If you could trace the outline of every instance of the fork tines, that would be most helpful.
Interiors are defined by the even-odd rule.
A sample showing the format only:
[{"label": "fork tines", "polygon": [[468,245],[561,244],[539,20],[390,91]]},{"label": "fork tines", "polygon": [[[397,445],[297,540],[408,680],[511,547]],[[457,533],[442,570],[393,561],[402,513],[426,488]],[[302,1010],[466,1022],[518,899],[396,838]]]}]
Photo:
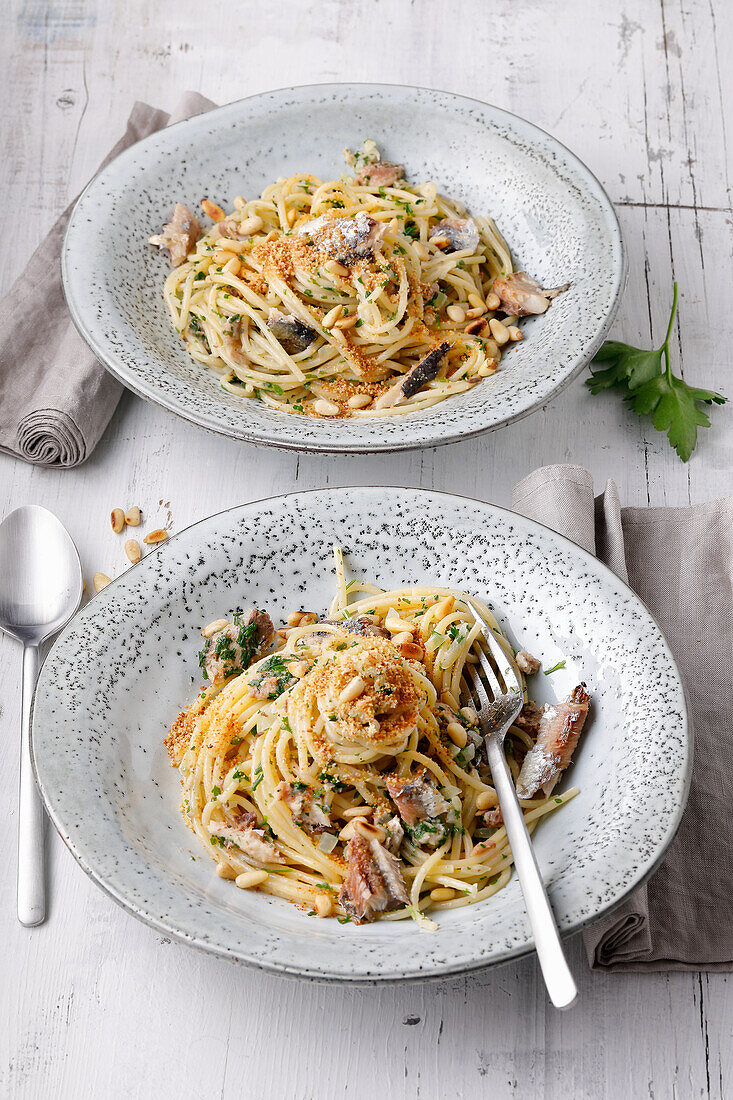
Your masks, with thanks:
[{"label": "fork tines", "polygon": [[[470,611],[481,627],[481,638],[486,645],[487,653],[481,645],[477,646],[478,661],[485,680],[485,684],[479,673],[478,666],[469,666],[475,689],[486,706],[492,699],[507,695],[513,695],[521,690],[517,677],[501,645],[479,615],[469,598],[467,602]],[[487,692],[487,686],[491,694]]]}]

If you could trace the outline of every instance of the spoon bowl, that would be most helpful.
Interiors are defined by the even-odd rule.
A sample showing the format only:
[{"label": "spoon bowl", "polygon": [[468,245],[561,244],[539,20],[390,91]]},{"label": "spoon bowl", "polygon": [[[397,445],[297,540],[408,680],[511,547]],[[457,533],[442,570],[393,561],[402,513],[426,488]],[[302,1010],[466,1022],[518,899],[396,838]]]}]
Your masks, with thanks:
[{"label": "spoon bowl", "polygon": [[45,918],[44,833],[44,814],[32,773],[30,755],[30,724],[31,704],[39,667],[39,645],[61,629],[78,609],[83,591],[81,564],[73,541],[60,521],[50,512],[40,506],[28,505],[14,510],[0,525],[0,628],[23,644],[22,712],[18,839],[18,918],[26,926],[39,925]]},{"label": "spoon bowl", "polygon": [[39,506],[27,505],[14,510],[0,525],[0,628],[26,645],[37,645],[60,630],[76,611],[81,600],[83,583],[80,560],[75,546],[64,526],[51,512]]}]

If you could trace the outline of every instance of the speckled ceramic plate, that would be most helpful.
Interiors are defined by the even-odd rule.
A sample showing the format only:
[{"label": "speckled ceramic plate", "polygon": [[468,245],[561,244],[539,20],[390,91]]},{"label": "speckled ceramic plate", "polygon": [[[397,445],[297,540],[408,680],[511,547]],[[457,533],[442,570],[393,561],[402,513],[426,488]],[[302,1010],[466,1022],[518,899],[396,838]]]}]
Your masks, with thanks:
[{"label": "speckled ceramic plate", "polygon": [[[368,452],[398,450],[447,443],[504,425],[542,407],[591,359],[611,325],[625,278],[625,257],[618,223],[608,197],[588,169],[556,140],[524,120],[481,102],[446,93],[399,86],[334,84],[285,89],[254,96],[168,128],[126,151],[89,184],[70,218],[63,258],[64,285],[71,314],[82,336],[105,366],[134,392],[209,430],[256,443],[323,452]],[[525,323],[525,341],[507,354],[497,375],[472,390],[424,411],[378,420],[330,421],[283,413],[222,390],[219,375],[191,359],[171,325],[161,294],[168,261],[146,241],[168,219],[176,199],[196,210],[203,195],[230,209],[236,194],[255,195],[279,176],[307,170],[329,179],[343,171],[342,147],[357,146],[366,135],[376,139],[386,157],[405,163],[411,181],[432,180],[475,213],[490,212],[509,243],[518,268],[525,268],[545,285],[572,284],[544,316]]]},{"label": "speckled ceramic plate", "polygon": [[296,606],[325,609],[333,594],[331,544],[343,544],[351,573],[387,586],[430,582],[458,586],[489,600],[513,642],[524,644],[550,667],[564,657],[567,666],[555,675],[534,677],[533,693],[541,702],[562,698],[582,677],[592,694],[592,719],[565,782],[580,787],[580,795],[540,825],[535,846],[560,928],[569,933],[614,907],[655,868],[678,826],[687,792],[691,752],[683,689],[666,641],[640,600],[598,561],[555,533],[507,511],[452,495],[405,489],[363,488],[320,490],[259,501],[205,519],[159,547],[93,599],[62,634],[43,666],[34,703],[32,749],[36,773],[49,815],[85,871],[123,907],[155,927],[205,950],[291,975],[346,980],[404,979],[457,973],[519,956],[533,947],[517,879],[487,902],[441,915],[436,933],[421,933],[411,921],[356,926],[308,917],[281,899],[240,891],[221,879],[178,813],[180,784],[162,743],[168,726],[195,690],[200,625],[243,605],[265,606],[278,621]]}]

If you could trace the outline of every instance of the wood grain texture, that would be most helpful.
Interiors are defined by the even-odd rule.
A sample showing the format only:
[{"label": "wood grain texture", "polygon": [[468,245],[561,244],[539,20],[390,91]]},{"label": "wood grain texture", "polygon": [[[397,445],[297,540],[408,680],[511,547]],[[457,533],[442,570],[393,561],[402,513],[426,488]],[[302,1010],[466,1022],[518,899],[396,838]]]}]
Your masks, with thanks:
[{"label": "wood grain texture", "polygon": [[[674,355],[688,380],[730,391],[728,357],[733,338],[731,166],[733,11],[723,0],[570,0],[561,7],[532,0],[497,6],[466,0],[456,11],[435,0],[323,0],[317,7],[294,0],[236,4],[89,0],[9,0],[0,41],[0,68],[8,90],[0,109],[0,171],[2,179],[0,290],[7,288],[54,219],[84,184],[120,133],[135,97],[171,109],[182,89],[196,89],[221,102],[282,85],[346,79],[424,84],[482,98],[530,118],[571,147],[599,177],[617,204],[629,250],[631,275],[614,333],[643,342],[664,332],[673,277],[681,282],[680,327]],[[570,1015],[549,1009],[533,958],[464,980],[402,987],[345,989],[273,978],[189,951],[129,918],[86,879],[54,833],[49,839],[51,913],[44,927],[23,930],[14,918],[19,652],[4,637],[0,641],[0,719],[7,749],[0,758],[4,827],[0,832],[2,979],[0,986],[0,1094],[15,1097],[237,1097],[245,1100],[480,1097],[717,1098],[733,1093],[733,989],[727,975],[601,975],[588,972],[577,936],[569,945],[582,999]],[[542,462],[576,461],[590,468],[598,485],[613,476],[626,504],[671,505],[706,500],[732,491],[733,425],[728,407],[716,411],[689,465],[681,464],[663,439],[612,397],[591,398],[580,379],[541,412],[500,432],[460,445],[399,456],[319,457],[252,448],[206,434],[127,394],[92,459],[78,471],[40,471],[0,455],[0,515],[22,502],[44,503],[67,524],[80,549],[85,572],[119,573],[127,562],[106,521],[111,505],[140,504],[148,526],[182,527],[215,510],[275,493],[332,484],[394,484],[433,487],[507,504],[512,484]]]}]

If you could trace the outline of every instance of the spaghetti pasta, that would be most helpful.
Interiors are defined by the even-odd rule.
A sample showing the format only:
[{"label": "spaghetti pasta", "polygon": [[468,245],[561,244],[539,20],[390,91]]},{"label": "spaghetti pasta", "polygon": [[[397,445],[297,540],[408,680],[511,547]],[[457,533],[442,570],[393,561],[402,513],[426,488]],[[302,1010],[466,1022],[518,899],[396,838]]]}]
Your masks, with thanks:
[{"label": "spaghetti pasta", "polygon": [[[199,221],[179,203],[172,222],[150,241],[169,250],[174,267],[164,284],[164,297],[173,323],[194,359],[220,373],[225,390],[285,412],[320,417],[375,418],[425,409],[450,396],[465,392],[497,370],[504,349],[523,336],[516,324],[518,314],[545,312],[555,291],[542,291],[536,282],[509,284],[524,273],[514,274],[509,248],[489,216],[469,217],[461,203],[440,195],[434,182],[414,186],[404,180],[401,166],[382,163],[373,143],[366,142],[360,154],[348,154],[355,175],[324,181],[307,172],[276,180],[255,199],[236,198],[230,215],[206,199],[202,205],[215,224],[200,236]],[[505,301],[494,291],[506,281]]]},{"label": "spaghetti pasta", "polygon": [[[514,778],[522,780],[542,738],[542,720],[556,721],[562,704],[543,714],[531,703],[513,649],[488,606],[470,597],[480,621],[471,612],[465,594],[442,587],[418,586],[385,591],[365,581],[346,582],[341,549],[335,548],[337,591],[326,618],[315,622],[316,614],[294,613],[278,634],[274,650],[240,671],[260,643],[267,645],[269,617],[258,611],[208,633],[200,662],[214,680],[177,720],[167,740],[172,761],[180,767],[183,818],[218,864],[219,875],[296,903],[312,913],[347,920],[414,918],[425,930],[435,926],[426,913],[474,904],[498,892],[510,879],[512,859],[474,710],[462,704],[464,668],[475,661],[483,627],[494,631],[523,685],[525,704],[506,741],[506,756]],[[530,833],[545,815],[571,799],[577,791],[552,794],[559,771],[566,766],[589,708],[569,703],[554,770],[539,777],[544,786],[520,801]],[[545,763],[552,757],[545,739],[540,756]]]}]

